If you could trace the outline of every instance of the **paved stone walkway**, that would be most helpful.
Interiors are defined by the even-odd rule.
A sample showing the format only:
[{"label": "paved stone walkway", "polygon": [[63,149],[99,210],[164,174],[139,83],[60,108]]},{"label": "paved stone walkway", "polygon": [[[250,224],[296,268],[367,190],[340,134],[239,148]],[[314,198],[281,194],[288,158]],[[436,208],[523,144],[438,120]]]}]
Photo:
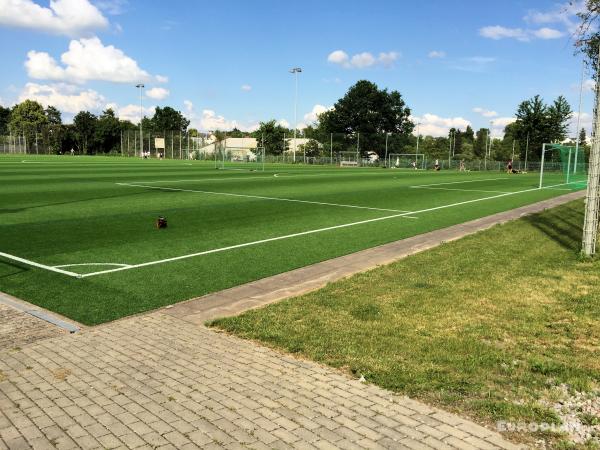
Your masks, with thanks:
[{"label": "paved stone walkway", "polygon": [[584,197],[586,191],[578,191],[533,204],[478,219],[351,254],[280,274],[188,301],[179,303],[164,311],[171,315],[198,324],[204,324],[207,320],[239,314],[249,309],[258,307],[290,297],[300,295],[320,288],[331,282],[398,260],[409,255],[435,247],[445,242],[455,240],[502,223],[535,213]]},{"label": "paved stone walkway", "polygon": [[17,349],[27,344],[40,340],[61,335],[67,332],[42,320],[6,305],[0,304],[0,350],[9,349]]},{"label": "paved stone walkway", "polygon": [[458,417],[350,378],[332,369],[292,358],[244,340],[195,325],[159,312],[155,312],[28,345],[19,350],[0,352],[0,448],[18,449],[25,448],[158,448],[162,449],[221,448],[298,448],[305,449],[320,448],[471,449],[516,448],[495,432]]}]

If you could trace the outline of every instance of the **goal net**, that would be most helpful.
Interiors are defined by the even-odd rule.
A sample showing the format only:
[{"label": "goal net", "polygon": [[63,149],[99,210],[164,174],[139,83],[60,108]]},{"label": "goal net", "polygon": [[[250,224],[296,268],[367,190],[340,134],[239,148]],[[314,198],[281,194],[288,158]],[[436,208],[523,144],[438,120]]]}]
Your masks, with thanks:
[{"label": "goal net", "polygon": [[339,166],[342,167],[356,167],[360,165],[359,157],[356,151],[352,152],[345,151],[345,152],[338,152]]},{"label": "goal net", "polygon": [[588,175],[588,163],[585,148],[558,144],[543,144],[541,161],[540,166],[540,179],[539,188],[557,187],[568,189],[579,190],[587,187]]},{"label": "goal net", "polygon": [[413,154],[407,153],[392,153],[388,155],[388,159],[386,162],[387,167],[394,168],[425,169],[425,155],[417,153]]},{"label": "goal net", "polygon": [[215,167],[223,170],[264,171],[264,149],[260,147],[255,148],[233,147],[229,147],[222,145],[224,146],[218,146],[215,150]]}]

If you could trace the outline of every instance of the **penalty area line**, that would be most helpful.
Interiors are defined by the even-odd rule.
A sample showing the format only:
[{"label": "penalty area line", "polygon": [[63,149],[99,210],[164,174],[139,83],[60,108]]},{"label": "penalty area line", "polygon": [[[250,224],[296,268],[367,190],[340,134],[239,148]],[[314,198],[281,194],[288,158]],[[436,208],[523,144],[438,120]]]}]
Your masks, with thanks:
[{"label": "penalty area line", "polygon": [[218,195],[235,197],[250,198],[265,200],[300,203],[339,207],[359,209],[378,211],[391,212],[410,213],[410,211],[393,209],[379,208],[355,205],[341,204],[325,202],[310,201],[306,200],[272,197],[244,194],[221,192],[200,190],[175,188],[128,183],[116,183],[117,185],[169,191],[183,192],[198,193],[212,195]]},{"label": "penalty area line", "polygon": [[447,182],[419,185],[409,186],[412,188],[421,188],[433,186],[451,185],[455,184],[472,183],[486,181],[507,180],[510,178],[504,177],[499,177],[497,178],[493,178],[481,179],[462,181]]}]

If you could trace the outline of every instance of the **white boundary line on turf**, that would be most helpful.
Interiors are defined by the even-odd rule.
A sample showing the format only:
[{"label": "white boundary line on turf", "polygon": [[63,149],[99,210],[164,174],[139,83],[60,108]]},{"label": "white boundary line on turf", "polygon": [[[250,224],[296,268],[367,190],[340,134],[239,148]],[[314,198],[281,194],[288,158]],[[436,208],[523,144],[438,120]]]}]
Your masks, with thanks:
[{"label": "white boundary line on turf", "polygon": [[376,211],[408,213],[411,211],[403,210],[369,207],[363,206],[342,204],[295,199],[261,196],[255,195],[220,192],[200,190],[187,189],[164,187],[130,183],[115,183],[118,185],[151,189],[172,191],[197,193],[213,195],[217,195],[268,200],[301,203],[340,207],[370,210]]},{"label": "white boundary line on turf", "polygon": [[416,189],[439,190],[453,191],[472,192],[495,193],[510,193],[510,191],[487,190],[471,189],[449,188],[440,187],[420,186],[410,186],[410,188]]},{"label": "white boundary line on turf", "polygon": [[[90,277],[110,273],[161,264],[195,257],[241,248],[302,236],[359,225],[397,218],[404,217],[409,214],[417,214],[483,201],[528,192],[540,190],[538,187],[526,190],[500,194],[492,196],[429,208],[417,211],[408,212],[371,219],[317,229],[249,242],[180,256],[137,264],[130,265],[130,266],[83,274],[81,278]],[[564,184],[548,186],[548,188],[564,185]]]},{"label": "white boundary line on turf", "polygon": [[472,183],[486,181],[503,180],[507,180],[510,178],[504,177],[497,177],[499,178],[478,179],[474,180],[460,181],[448,182],[436,183],[421,185],[416,185],[410,186],[411,188],[426,187],[433,186],[450,185],[455,184]]},{"label": "white boundary line on turf", "polygon": [[87,266],[116,266],[127,267],[128,265],[129,264],[111,263],[79,263],[75,264],[70,264],[56,265],[51,267],[58,268],[72,267]]},{"label": "white boundary line on turf", "polygon": [[76,273],[64,270],[59,268],[38,263],[30,260],[6,253],[0,252],[0,257],[3,257],[7,259],[16,261],[31,266],[66,275],[77,278],[81,278],[81,274]]}]

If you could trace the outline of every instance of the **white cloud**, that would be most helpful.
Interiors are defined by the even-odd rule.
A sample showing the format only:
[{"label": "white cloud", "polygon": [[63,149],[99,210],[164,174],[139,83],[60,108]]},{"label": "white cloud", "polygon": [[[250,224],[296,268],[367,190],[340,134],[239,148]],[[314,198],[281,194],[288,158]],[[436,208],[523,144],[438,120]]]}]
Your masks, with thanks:
[{"label": "white cloud", "polygon": [[56,60],[47,53],[43,52],[37,52],[32,50],[27,53],[28,60],[24,63],[30,78],[38,79],[61,80],[65,78],[65,70],[57,64]]},{"label": "white cloud", "polygon": [[106,46],[96,37],[87,39],[71,40],[68,51],[61,55],[61,61],[64,66],[59,66],[54,58],[44,52],[29,51],[25,65],[30,77],[38,79],[54,80],[81,83],[92,80],[107,81],[121,83],[132,83],[151,80],[151,76],[146,71],[141,69],[135,60],[128,56],[121,50],[111,45]]},{"label": "white cloud", "polygon": [[83,110],[89,110],[96,111],[101,109],[105,103],[104,97],[97,92],[91,89],[83,90],[76,86],[65,84],[57,84],[45,85],[34,83],[27,83],[19,95],[19,102],[29,99],[37,101],[46,107],[51,105],[64,112],[72,113],[76,113]]},{"label": "white cloud", "polygon": [[41,6],[31,0],[0,0],[0,25],[33,29],[46,32],[71,36],[79,36],[87,34],[93,30],[105,28],[108,26],[108,21],[97,8],[87,0],[51,0],[49,8]]},{"label": "white cloud", "polygon": [[126,12],[128,1],[126,0],[94,0],[97,7],[104,11],[108,14],[113,15],[120,15]]},{"label": "white cloud", "polygon": [[338,50],[331,52],[328,56],[328,62],[332,62],[331,63],[343,65],[348,63],[349,57],[347,53],[342,50]]},{"label": "white cloud", "polygon": [[324,112],[325,112],[332,109],[332,107],[326,107],[322,105],[316,103],[310,112],[306,113],[303,117],[305,122],[308,123],[312,123],[317,121],[318,120],[318,116]]},{"label": "white cloud", "polygon": [[167,76],[157,75],[156,74],[155,78],[157,82],[162,83],[167,83],[169,80]]},{"label": "white cloud", "polygon": [[493,138],[502,137],[504,134],[504,128],[508,125],[516,121],[516,117],[499,117],[490,121],[490,132]]},{"label": "white cloud", "polygon": [[[447,136],[450,128],[455,128],[463,130],[468,126],[471,125],[471,122],[461,117],[454,117],[446,118],[438,116],[434,114],[427,113],[420,117],[411,117],[411,119],[415,124],[419,123],[419,135],[439,137]],[[416,134],[416,126],[413,132]]]},{"label": "white cloud", "polygon": [[587,91],[594,91],[596,83],[595,80],[591,79],[588,79],[583,82],[583,89]]},{"label": "white cloud", "polygon": [[390,51],[392,52],[383,52],[379,53],[378,60],[378,62],[387,67],[391,66],[399,57],[400,56],[398,52]]},{"label": "white cloud", "polygon": [[555,39],[563,37],[565,33],[555,29],[544,27],[537,30],[533,31],[533,35],[538,38],[547,40],[550,39]]},{"label": "white cloud", "polygon": [[362,52],[351,57],[350,64],[352,67],[359,68],[369,67],[375,64],[376,60],[372,54],[368,52]]},{"label": "white cloud", "polygon": [[484,117],[494,117],[498,116],[498,113],[496,111],[490,110],[485,109],[480,107],[476,107],[472,109],[475,112],[482,115]]},{"label": "white cloud", "polygon": [[586,10],[585,0],[578,0],[576,1],[571,1],[561,4],[557,4],[551,9],[547,11],[530,10],[523,19],[528,23],[533,24],[561,24],[565,26],[567,30],[571,33],[575,32],[580,22],[576,15]]},{"label": "white cloud", "polygon": [[290,124],[287,120],[282,118],[277,121],[277,125],[281,126],[285,128],[290,128]]},{"label": "white cloud", "polygon": [[428,53],[428,57],[431,58],[444,58],[446,55],[447,54],[443,51],[441,51],[433,50]]},{"label": "white cloud", "polygon": [[[140,104],[131,104],[120,106],[114,103],[110,103],[105,106],[105,108],[110,108],[114,110],[117,117],[122,120],[127,120],[135,124],[139,124],[140,118]],[[155,106],[150,106],[148,107],[142,107],[143,116],[150,117],[154,116]]]},{"label": "white cloud", "polygon": [[376,58],[371,52],[364,52],[356,54],[351,57],[343,50],[337,50],[330,53],[327,58],[328,62],[339,65],[345,68],[358,68],[358,69],[370,67],[377,65],[381,65],[385,67],[391,67],[396,60],[400,57],[399,53],[394,51],[386,52],[380,52]]},{"label": "white cloud", "polygon": [[496,58],[491,57],[477,56],[467,57],[460,58],[453,62],[450,66],[452,69],[470,72],[480,73],[485,71],[488,69],[489,65],[495,62]]},{"label": "white cloud", "polygon": [[251,86],[247,84],[243,84],[241,87],[241,90],[247,92],[248,92],[252,90],[252,86]]},{"label": "white cloud", "polygon": [[202,131],[230,130],[234,128],[237,128],[242,131],[255,131],[258,127],[258,123],[250,123],[242,124],[235,120],[230,120],[210,109],[203,109],[200,115],[196,113],[193,102],[189,100],[184,100],[184,104],[186,113],[186,117],[190,120],[191,126]]},{"label": "white cloud", "polygon": [[[589,113],[582,112],[580,118],[579,125],[579,129],[584,128],[586,132],[588,139],[590,137],[593,124],[593,115]],[[574,112],[570,120],[570,132],[569,137],[575,138],[578,134],[577,119],[578,113]]]},{"label": "white cloud", "polygon": [[528,41],[530,38],[527,32],[520,28],[509,28],[497,25],[493,26],[488,26],[480,28],[479,33],[483,37],[491,39],[496,40],[507,38],[512,38],[516,39],[520,41]]},{"label": "white cloud", "polygon": [[158,100],[163,100],[169,96],[171,92],[167,89],[159,87],[155,87],[145,91],[145,93],[147,97]]}]

